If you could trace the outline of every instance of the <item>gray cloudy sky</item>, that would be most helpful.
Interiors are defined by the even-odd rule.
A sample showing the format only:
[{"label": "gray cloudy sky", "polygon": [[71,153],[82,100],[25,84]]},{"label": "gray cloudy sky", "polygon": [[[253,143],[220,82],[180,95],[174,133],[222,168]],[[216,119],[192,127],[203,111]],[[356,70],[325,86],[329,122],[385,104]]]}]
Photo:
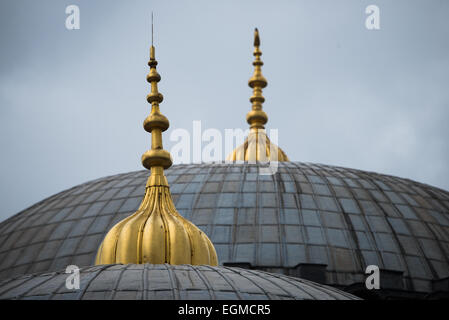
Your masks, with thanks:
[{"label": "gray cloudy sky", "polygon": [[[269,116],[268,128],[279,128],[279,144],[292,160],[337,165],[401,176],[449,190],[449,125],[449,22],[449,0],[411,1],[356,0],[352,1],[231,1],[12,1],[0,0],[0,99],[1,201],[0,219],[4,219],[46,197],[77,184],[103,176],[141,169],[140,156],[149,147],[150,137],[141,126],[150,110],[145,98],[150,89],[145,80],[150,42],[149,14],[155,11],[155,44],[161,77],[160,90],[166,98],[160,107],[172,125],[164,137],[166,149],[170,150],[169,133],[176,128],[192,129],[192,120],[202,120],[203,129],[246,128],[245,116],[250,108],[248,80],[251,75],[253,27],[260,29],[264,65],[263,72],[269,83],[264,92],[266,99],[264,107]],[[81,12],[81,29],[69,31],[65,27],[65,7],[77,3]],[[381,30],[371,32],[365,28],[365,8],[371,4],[379,5]]]}]

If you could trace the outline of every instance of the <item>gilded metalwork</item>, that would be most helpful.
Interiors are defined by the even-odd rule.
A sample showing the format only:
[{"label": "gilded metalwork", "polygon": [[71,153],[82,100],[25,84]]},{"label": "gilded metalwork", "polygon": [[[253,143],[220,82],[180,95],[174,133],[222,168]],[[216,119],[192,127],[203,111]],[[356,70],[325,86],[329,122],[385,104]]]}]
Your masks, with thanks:
[{"label": "gilded metalwork", "polygon": [[255,128],[251,128],[249,133],[243,144],[238,147],[228,156],[226,160],[235,162],[238,161],[242,161],[253,162],[258,161],[262,162],[271,161],[289,161],[287,156],[282,149],[270,141],[266,134],[265,129]]},{"label": "gilded metalwork", "polygon": [[152,171],[147,183],[144,198],[137,212],[114,225],[105,237],[98,250],[96,258],[96,264],[133,263],[141,264],[146,263],[160,264],[167,263],[171,264],[218,265],[217,255],[214,246],[207,236],[197,227],[178,213],[173,203],[167,180],[163,171],[172,165],[172,160],[169,152],[163,149],[162,138],[162,132],[168,129],[170,123],[165,116],[161,114],[159,105],[163,100],[162,94],[158,92],[157,84],[161,78],[156,70],[157,62],[155,58],[155,48],[151,45],[149,66],[150,70],[146,80],[151,83],[151,91],[146,98],[152,107],[150,115],[144,120],[144,129],[152,135],[151,149],[144,153],[142,157],[142,165]]},{"label": "gilded metalwork", "polygon": [[287,155],[277,146],[270,141],[266,133],[264,125],[268,122],[268,115],[262,110],[262,105],[265,100],[262,94],[262,89],[267,86],[267,81],[262,74],[261,68],[263,63],[260,57],[262,53],[260,49],[260,40],[258,30],[256,27],[254,38],[254,54],[255,58],[253,65],[255,68],[252,76],[247,83],[253,90],[253,94],[250,99],[252,106],[252,110],[246,115],[246,119],[250,127],[250,132],[247,138],[243,144],[235,149],[227,158],[228,161],[289,161]]}]

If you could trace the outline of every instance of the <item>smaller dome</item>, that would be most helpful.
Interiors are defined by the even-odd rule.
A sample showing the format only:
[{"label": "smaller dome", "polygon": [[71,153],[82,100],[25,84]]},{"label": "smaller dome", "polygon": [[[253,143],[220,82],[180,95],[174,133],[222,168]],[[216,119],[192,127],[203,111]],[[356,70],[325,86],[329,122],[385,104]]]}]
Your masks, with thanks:
[{"label": "smaller dome", "polygon": [[158,299],[169,300],[244,300],[248,299],[267,300],[275,299],[316,300],[358,300],[359,298],[331,287],[296,278],[259,271],[236,268],[204,266],[157,264],[115,264],[80,268],[80,289],[67,289],[65,283],[69,275],[63,271],[22,276],[0,282],[0,299],[89,300],[139,299],[148,300]]}]

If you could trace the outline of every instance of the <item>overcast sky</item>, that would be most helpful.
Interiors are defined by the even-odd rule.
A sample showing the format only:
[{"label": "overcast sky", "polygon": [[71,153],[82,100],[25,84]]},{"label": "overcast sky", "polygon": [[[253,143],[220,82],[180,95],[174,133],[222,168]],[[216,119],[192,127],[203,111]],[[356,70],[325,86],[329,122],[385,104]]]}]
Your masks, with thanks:
[{"label": "overcast sky", "polygon": [[[192,131],[192,120],[201,120],[203,129],[248,128],[244,117],[250,109],[248,80],[252,73],[253,28],[258,27],[260,31],[264,75],[268,79],[264,108],[270,118],[266,128],[279,128],[279,144],[291,160],[343,166],[405,177],[449,190],[449,88],[449,1],[379,1],[209,1],[0,1],[0,102],[1,198],[0,221],[44,198],[75,185],[104,176],[142,169],[139,157],[150,145],[150,136],[141,126],[150,109],[145,99],[150,87],[145,79],[150,45],[150,11],[155,12],[155,41],[159,72],[162,77],[159,87],[165,98],[160,110],[169,118],[171,127],[164,135],[165,148],[169,150],[173,143],[168,140],[172,129],[183,128]],[[66,7],[76,3],[80,9],[80,30],[65,29]],[[367,30],[365,8],[373,3],[380,8],[380,30]]]}]

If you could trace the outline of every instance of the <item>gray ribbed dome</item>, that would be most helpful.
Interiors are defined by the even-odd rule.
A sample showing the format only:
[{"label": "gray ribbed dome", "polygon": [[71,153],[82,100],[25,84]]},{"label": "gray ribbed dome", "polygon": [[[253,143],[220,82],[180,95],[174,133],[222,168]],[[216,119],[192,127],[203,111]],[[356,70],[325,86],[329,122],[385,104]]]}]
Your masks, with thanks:
[{"label": "gray ribbed dome", "polygon": [[[363,282],[365,266],[373,264],[389,271],[406,290],[432,292],[432,280],[449,277],[449,192],[406,179],[338,167],[294,162],[280,162],[277,175],[259,175],[257,164],[206,164],[176,165],[166,171],[177,210],[206,232],[215,245],[221,264],[247,266],[268,271],[300,276],[310,272],[315,274],[322,272],[323,282],[330,285],[345,286]],[[1,223],[0,228],[0,278],[8,278],[14,275],[59,270],[70,264],[88,266],[93,264],[96,251],[106,232],[117,222],[136,210],[143,196],[148,171],[139,171],[98,179],[69,189],[42,201]]]},{"label": "gray ribbed dome", "polygon": [[235,268],[182,265],[156,265],[150,264],[140,265],[132,264],[124,265],[119,264],[81,268],[80,273],[80,289],[67,289],[65,284],[68,276],[64,271],[49,273],[21,276],[13,279],[0,282],[0,299],[140,299],[158,299],[169,300],[173,299],[192,300],[229,300],[233,299],[242,300],[288,299],[303,300],[352,300],[358,298],[337,289],[300,279],[258,271]]}]

